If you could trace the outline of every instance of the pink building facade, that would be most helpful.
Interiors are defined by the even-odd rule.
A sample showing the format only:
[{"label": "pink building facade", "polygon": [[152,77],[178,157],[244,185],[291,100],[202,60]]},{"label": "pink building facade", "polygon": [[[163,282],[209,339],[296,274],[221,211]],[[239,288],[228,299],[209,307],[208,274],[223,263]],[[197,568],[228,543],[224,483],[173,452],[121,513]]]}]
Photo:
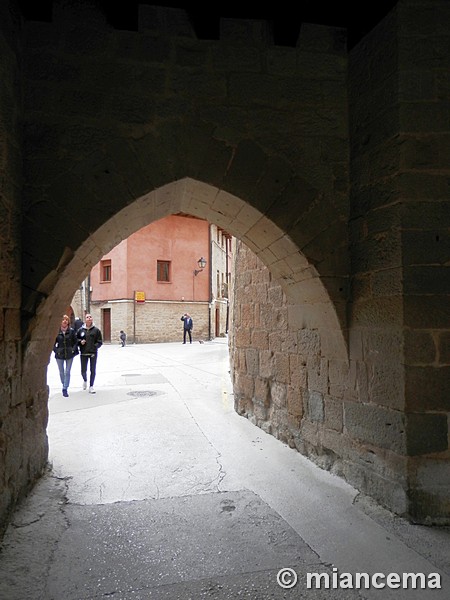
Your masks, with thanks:
[{"label": "pink building facade", "polygon": [[[141,229],[117,245],[94,266],[88,279],[73,302],[74,312],[83,317],[87,309],[91,312],[97,325],[101,327],[105,342],[118,343],[120,330],[126,331],[128,343],[146,343],[182,341],[182,315],[187,312],[192,316],[194,324],[193,339],[202,341],[226,334],[228,326],[228,285],[223,285],[231,280],[231,237],[207,221],[186,215],[171,215]],[[199,264],[200,259],[204,259],[205,265]]]}]

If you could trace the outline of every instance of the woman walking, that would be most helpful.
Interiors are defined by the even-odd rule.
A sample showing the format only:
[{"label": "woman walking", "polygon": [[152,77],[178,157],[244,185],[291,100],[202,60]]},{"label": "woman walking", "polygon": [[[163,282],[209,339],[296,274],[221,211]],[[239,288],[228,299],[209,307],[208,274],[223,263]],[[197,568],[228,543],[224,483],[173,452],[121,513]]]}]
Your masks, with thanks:
[{"label": "woman walking", "polygon": [[78,341],[74,329],[70,327],[70,320],[67,315],[63,315],[60,330],[55,340],[54,348],[53,349],[58,366],[62,385],[62,393],[64,397],[68,397],[68,390],[70,382],[70,375],[73,359],[78,353]]}]

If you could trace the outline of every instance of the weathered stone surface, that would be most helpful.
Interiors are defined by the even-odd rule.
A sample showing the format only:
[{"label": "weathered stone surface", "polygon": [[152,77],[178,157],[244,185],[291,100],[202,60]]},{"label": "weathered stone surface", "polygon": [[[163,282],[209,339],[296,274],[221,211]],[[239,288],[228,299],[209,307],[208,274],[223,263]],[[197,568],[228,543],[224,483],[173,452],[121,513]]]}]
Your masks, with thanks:
[{"label": "weathered stone surface", "polygon": [[324,400],[321,392],[314,391],[309,393],[308,398],[308,416],[311,421],[316,422],[324,422]]},{"label": "weathered stone surface", "polygon": [[399,412],[390,410],[374,405],[365,405],[354,403],[344,403],[344,425],[346,430],[353,438],[362,442],[388,449],[400,454],[404,454],[406,448],[405,437],[405,420],[403,415]]},{"label": "weathered stone surface", "polygon": [[408,410],[415,412],[430,411],[440,411],[446,413],[450,412],[450,366],[416,366],[406,367],[405,384]]},{"label": "weathered stone surface", "polygon": [[446,451],[449,445],[448,432],[448,420],[446,415],[442,414],[416,414],[412,413],[407,415],[407,446],[408,454],[412,456],[428,454]]}]

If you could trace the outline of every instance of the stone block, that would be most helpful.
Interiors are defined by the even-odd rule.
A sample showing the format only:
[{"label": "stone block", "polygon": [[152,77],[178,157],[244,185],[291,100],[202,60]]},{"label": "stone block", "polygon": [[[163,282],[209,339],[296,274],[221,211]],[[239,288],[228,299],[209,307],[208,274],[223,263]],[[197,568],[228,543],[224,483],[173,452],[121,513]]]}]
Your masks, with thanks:
[{"label": "stone block", "polygon": [[450,488],[450,470],[448,467],[448,463],[445,458],[429,457],[415,457],[410,463],[410,476],[413,483],[416,488],[431,488],[443,491]]},{"label": "stone block", "polygon": [[254,394],[254,381],[253,377],[245,375],[241,373],[236,373],[235,380],[235,391],[240,397],[248,399],[252,398]]},{"label": "stone block", "polygon": [[[435,337],[431,331],[406,329],[404,333],[404,358],[405,364],[410,366],[417,365],[430,365],[435,364],[438,355],[437,352],[438,351]],[[442,364],[450,363],[450,334],[448,337],[448,360],[446,360],[445,343],[445,334],[443,339],[442,334],[438,340],[444,342],[444,348],[439,347],[439,355]]]},{"label": "stone block", "polygon": [[438,336],[438,349],[439,365],[450,365],[450,332],[441,332]]},{"label": "stone block", "polygon": [[443,302],[442,296],[434,295],[412,295],[410,294],[403,297],[404,325],[413,329],[447,329],[450,321],[450,302]]},{"label": "stone block", "polygon": [[[271,282],[271,275],[269,270],[265,267],[264,263],[255,256],[256,260],[255,268],[252,272],[252,283],[257,284],[265,284],[265,290],[263,287],[259,287],[258,290],[263,291],[265,295],[263,297],[265,301],[273,303],[273,302],[268,294],[271,289],[277,289],[280,287]],[[260,301],[263,302],[262,298]]]},{"label": "stone block", "polygon": [[380,326],[376,327],[365,328],[362,332],[363,354],[365,360],[370,364],[378,363],[382,364],[387,362],[392,363],[396,363],[401,362],[403,355],[403,329],[400,327],[396,328],[392,327],[384,327]]},{"label": "stone block", "polygon": [[329,397],[325,397],[324,404],[324,417],[323,421],[326,428],[339,432],[343,432],[343,403],[340,401]]},{"label": "stone block", "polygon": [[269,342],[269,346],[272,352],[277,353],[281,352],[284,336],[284,332],[282,331],[271,331],[268,336]]},{"label": "stone block", "polygon": [[256,349],[261,350],[267,350],[269,347],[269,342],[268,333],[265,331],[256,330],[251,332],[251,346]]},{"label": "stone block", "polygon": [[446,266],[433,266],[428,265],[424,266],[416,266],[404,267],[403,272],[403,281],[404,293],[407,295],[417,295],[421,294],[434,295],[450,295],[450,268]]},{"label": "stone block", "polygon": [[408,515],[411,521],[418,524],[444,526],[448,525],[448,516],[450,512],[450,503],[448,489],[439,491],[437,490],[417,489],[411,488],[408,493],[408,498],[409,502],[408,509]]},{"label": "stone block", "polygon": [[274,356],[272,351],[269,350],[265,351],[266,350],[259,352],[259,375],[262,377],[271,378],[275,375],[274,364]]},{"label": "stone block", "polygon": [[285,384],[289,384],[289,355],[283,352],[275,352],[274,357],[275,376],[277,381]]},{"label": "stone block", "polygon": [[[419,186],[416,191],[420,189],[422,196],[416,200],[412,190],[408,190],[408,195],[415,200],[411,200],[403,206],[402,222],[404,230],[410,230],[429,231],[439,236],[439,240],[436,240],[436,250],[448,232],[442,230],[443,223],[447,223],[450,216],[450,208],[447,201],[438,200],[435,198],[445,198],[444,182],[438,174],[434,180],[424,174],[420,179],[418,175],[410,181],[405,183]],[[432,202],[432,210],[430,210],[430,199]]]},{"label": "stone block", "polygon": [[306,357],[311,356],[318,356],[320,353],[320,335],[318,331],[303,329],[298,332],[298,349],[299,355]]},{"label": "stone block", "polygon": [[371,237],[367,237],[352,248],[352,264],[354,272],[365,272],[376,271],[384,269],[398,268],[402,264],[401,243],[401,238],[397,232],[385,231],[386,232],[374,233]]},{"label": "stone block", "polygon": [[329,392],[334,398],[343,397],[349,386],[349,366],[346,360],[330,360],[328,364]]},{"label": "stone block", "polygon": [[401,295],[403,291],[402,276],[402,270],[399,266],[398,268],[392,268],[385,270],[373,272],[370,276],[370,288],[374,298],[378,297],[395,296]]},{"label": "stone block", "polygon": [[300,438],[297,438],[297,442],[300,442],[301,452],[311,457],[316,455],[319,450],[320,446],[320,440],[319,429],[317,423],[310,420],[305,417],[302,421],[301,430],[301,434]]},{"label": "stone block", "polygon": [[446,412],[450,412],[450,366],[434,367],[407,366],[405,369],[405,386],[406,406],[408,411],[415,412],[439,411]]},{"label": "stone block", "polygon": [[322,432],[321,440],[320,455],[315,461],[320,467],[330,471],[336,475],[343,476],[342,469],[342,436],[337,432],[332,430],[324,429]]},{"label": "stone block", "polygon": [[268,49],[267,58],[267,67],[268,73],[279,75],[281,74],[286,75],[293,75],[296,71],[297,57],[297,53],[294,48],[276,46]]},{"label": "stone block", "polygon": [[246,371],[248,375],[255,376],[259,375],[259,354],[258,349],[250,348],[245,351]]},{"label": "stone block", "polygon": [[288,329],[284,334],[282,338],[281,351],[288,355],[292,355],[297,353],[297,332],[292,330]]},{"label": "stone block", "polygon": [[368,379],[367,380],[367,397],[361,399],[367,400],[374,404],[387,407],[398,410],[403,410],[405,405],[404,388],[404,376],[403,367],[399,360],[388,362],[388,358],[386,363],[380,364],[379,363],[371,364],[370,362],[366,363]]},{"label": "stone block", "polygon": [[285,323],[283,317],[283,313],[278,307],[275,311],[273,306],[266,304],[261,304],[261,326],[262,326],[269,331],[277,331],[280,329],[285,328]]},{"label": "stone block", "polygon": [[407,426],[407,450],[409,455],[414,456],[446,451],[449,449],[448,428],[448,423],[447,414],[427,414],[409,413],[406,418]]},{"label": "stone block", "polygon": [[410,505],[410,515],[413,521],[429,525],[444,525],[448,524],[448,516],[450,509],[450,497],[449,493],[450,485],[450,471],[448,468],[448,461],[445,457],[441,459],[429,457],[414,457],[409,461],[410,483],[410,489],[409,493]]},{"label": "stone block", "polygon": [[246,348],[251,346],[251,329],[241,327],[236,330],[234,335],[235,337],[235,341],[236,347]]},{"label": "stone block", "polygon": [[326,358],[312,357],[307,359],[308,375],[308,388],[320,391],[323,395],[329,392],[328,361]]},{"label": "stone block", "polygon": [[254,398],[255,402],[268,408],[270,404],[270,389],[268,380],[257,377],[255,380]]},{"label": "stone block", "polygon": [[404,265],[443,265],[447,262],[450,251],[450,235],[448,231],[441,229],[434,229],[425,231],[411,230],[407,230],[402,233]]},{"label": "stone block", "polygon": [[305,388],[307,387],[307,371],[306,366],[303,362],[301,358],[296,355],[291,354],[289,357],[289,365],[290,373],[289,377],[290,385],[296,389]]},{"label": "stone block", "polygon": [[409,509],[408,494],[405,486],[397,480],[385,477],[367,468],[367,466],[344,462],[343,467],[343,472],[346,480],[357,489],[367,493],[383,506],[397,514],[402,515],[407,514]]},{"label": "stone block", "polygon": [[268,302],[277,307],[282,307],[285,302],[284,295],[282,290],[280,286],[271,286],[268,290],[267,294]]},{"label": "stone block", "polygon": [[240,71],[245,72],[259,72],[261,68],[260,59],[260,53],[256,47],[247,47],[240,45],[229,44],[225,45],[213,45],[210,49],[211,61],[216,72],[223,72],[229,70],[231,64]]},{"label": "stone block", "polygon": [[254,328],[254,309],[253,305],[249,304],[244,304],[240,306],[241,326],[247,329]]},{"label": "stone block", "polygon": [[302,390],[288,386],[287,389],[287,407],[291,424],[298,428],[300,427],[300,423],[303,416],[303,397]]},{"label": "stone block", "polygon": [[[206,47],[199,47],[197,43],[189,40],[177,40],[174,46],[176,55],[175,62],[178,67],[193,69],[204,69],[209,62],[210,58],[208,48]],[[216,72],[213,76],[217,77]]]},{"label": "stone block", "polygon": [[[7,487],[2,485],[0,491],[0,536],[2,539],[4,530],[6,529],[7,523],[6,519],[10,514],[10,510],[14,502],[14,499],[10,489]],[[2,482],[1,478],[0,482]]]},{"label": "stone block", "polygon": [[308,396],[307,405],[308,403],[308,416],[311,421],[320,423],[324,422],[325,409],[324,404],[324,399],[322,393],[315,391],[309,391]]},{"label": "stone block", "polygon": [[[279,409],[281,408],[285,408],[287,403],[287,386],[278,382],[274,381],[270,383],[270,392],[272,401],[275,407]],[[277,413],[273,413],[273,417],[277,418]]]},{"label": "stone block", "polygon": [[399,454],[406,454],[406,434],[405,417],[401,412],[390,410],[379,406],[368,404],[344,402],[344,424],[345,430],[353,439],[358,440],[364,443],[369,443],[375,447],[387,449]]},{"label": "stone block", "polygon": [[253,402],[253,415],[256,420],[259,424],[261,427],[261,423],[267,421],[267,407],[257,402]]},{"label": "stone block", "polygon": [[403,300],[401,296],[378,297],[367,300],[358,301],[353,303],[352,308],[352,313],[351,318],[355,326],[360,327],[399,327],[403,325]]}]

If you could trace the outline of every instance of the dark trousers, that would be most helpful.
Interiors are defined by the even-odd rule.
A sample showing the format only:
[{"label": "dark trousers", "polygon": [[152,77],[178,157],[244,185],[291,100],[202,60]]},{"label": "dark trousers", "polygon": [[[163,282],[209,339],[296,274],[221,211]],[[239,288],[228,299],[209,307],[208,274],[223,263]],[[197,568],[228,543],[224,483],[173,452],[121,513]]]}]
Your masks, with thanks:
[{"label": "dark trousers", "polygon": [[91,388],[94,384],[96,373],[97,354],[87,355],[86,353],[85,355],[81,354],[80,356],[81,368],[81,372],[83,380],[87,382],[87,372],[88,360],[90,364],[90,381],[89,385]]},{"label": "dark trousers", "polygon": [[192,343],[192,338],[191,329],[184,329],[183,342],[184,343],[186,343],[186,334],[190,335],[189,336],[190,343]]}]

